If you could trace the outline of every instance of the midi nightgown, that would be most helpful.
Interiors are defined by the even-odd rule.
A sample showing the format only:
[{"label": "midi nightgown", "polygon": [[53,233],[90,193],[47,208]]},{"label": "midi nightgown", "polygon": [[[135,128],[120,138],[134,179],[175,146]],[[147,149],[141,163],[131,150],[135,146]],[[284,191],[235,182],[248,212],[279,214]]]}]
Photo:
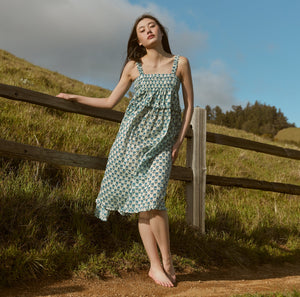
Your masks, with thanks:
[{"label": "midi nightgown", "polygon": [[134,80],[134,89],[135,93],[126,110],[117,135],[110,151],[106,168],[101,184],[100,191],[96,200],[95,216],[106,222],[110,211],[117,211],[123,215],[156,209],[161,210],[166,210],[164,199],[170,175],[172,164],[172,149],[181,128],[181,111],[178,93],[180,81],[176,73],[179,56],[175,56],[171,73],[163,74],[144,74],[141,63],[136,63],[140,75]]}]

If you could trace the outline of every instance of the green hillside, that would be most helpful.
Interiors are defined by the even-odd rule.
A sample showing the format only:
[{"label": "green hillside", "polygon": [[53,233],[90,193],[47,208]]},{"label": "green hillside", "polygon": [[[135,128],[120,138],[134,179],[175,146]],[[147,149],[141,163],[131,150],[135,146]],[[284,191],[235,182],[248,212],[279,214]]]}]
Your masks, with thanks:
[{"label": "green hillside", "polygon": [[283,129],[278,132],[275,136],[274,139],[277,141],[289,143],[293,143],[299,146],[300,146],[300,128],[291,127],[289,128]]},{"label": "green hillside", "polygon": [[[136,271],[149,267],[137,229],[137,216],[122,217],[117,214],[111,215],[108,222],[102,222],[94,217],[94,201],[98,193],[103,173],[95,170],[66,167],[56,167],[42,163],[17,160],[0,157],[0,216],[1,220],[0,239],[0,285],[11,285],[15,282],[46,277],[69,277],[75,275],[82,277],[104,277],[126,271]],[[268,192],[211,186],[207,186],[206,209],[206,235],[202,236],[198,231],[185,224],[185,182],[170,181],[166,201],[170,216],[171,248],[174,255],[176,270],[190,273],[214,266],[238,265],[249,266],[266,263],[277,264],[284,262],[295,262],[300,260],[300,228],[299,224],[300,206],[299,197]],[[67,113],[26,103],[0,98],[0,138],[57,150],[106,157],[118,130],[118,124],[85,116]],[[300,184],[299,161],[286,159],[219,145],[207,144],[207,162],[208,174],[243,177],[295,184]],[[60,92],[78,93],[89,96],[107,96],[109,91],[99,87],[85,84],[31,64],[4,51],[0,51],[0,83],[18,86],[54,95]],[[263,138],[242,131],[208,124],[208,131],[265,142]],[[175,164],[185,166],[185,146],[184,145]],[[125,97],[115,109],[124,111],[129,101]],[[296,148],[296,146],[283,144],[284,147]]]}]

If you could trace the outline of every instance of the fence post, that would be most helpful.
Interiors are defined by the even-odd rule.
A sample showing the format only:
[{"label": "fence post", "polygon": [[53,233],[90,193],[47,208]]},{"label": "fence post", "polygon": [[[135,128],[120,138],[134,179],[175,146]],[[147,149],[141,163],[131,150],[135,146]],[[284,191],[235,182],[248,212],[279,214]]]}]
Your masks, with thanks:
[{"label": "fence post", "polygon": [[186,195],[187,199],[186,218],[188,223],[201,229],[201,233],[205,234],[205,203],[206,181],[206,110],[195,106],[191,123],[193,132],[193,137],[187,139],[187,148],[186,163],[187,167],[191,167],[193,171],[193,181],[186,184]]}]

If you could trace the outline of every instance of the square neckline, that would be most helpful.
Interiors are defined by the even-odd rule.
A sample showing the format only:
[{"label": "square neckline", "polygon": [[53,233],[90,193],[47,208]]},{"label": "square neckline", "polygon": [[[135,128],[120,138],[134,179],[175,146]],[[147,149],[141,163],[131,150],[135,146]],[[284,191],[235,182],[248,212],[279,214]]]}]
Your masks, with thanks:
[{"label": "square neckline", "polygon": [[172,65],[171,72],[165,73],[145,73],[143,69],[142,63],[140,62],[136,62],[137,67],[140,75],[142,74],[145,75],[166,75],[175,74],[176,76],[177,67],[178,65],[179,55],[174,55],[174,59]]},{"label": "square neckline", "polygon": [[176,75],[177,67],[178,67],[179,55],[174,55],[174,60],[172,66],[171,72],[167,73],[144,73],[143,69],[142,64],[141,62],[136,62],[136,65],[138,69],[139,75],[139,76],[134,79],[135,82],[138,78],[148,76],[159,76],[161,77],[173,75],[177,78],[176,79],[180,81],[180,78]]}]

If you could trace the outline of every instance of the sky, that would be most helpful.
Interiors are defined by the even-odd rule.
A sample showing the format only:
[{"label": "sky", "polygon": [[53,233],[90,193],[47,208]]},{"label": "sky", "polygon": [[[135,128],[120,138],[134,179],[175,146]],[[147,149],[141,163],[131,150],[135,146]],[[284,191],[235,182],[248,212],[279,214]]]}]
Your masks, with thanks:
[{"label": "sky", "polygon": [[280,109],[290,122],[300,128],[300,35],[299,0],[175,0],[171,1],[115,0],[0,0],[0,48],[32,63],[63,74],[78,80],[110,89],[114,88],[118,81],[126,53],[127,42],[135,19],[144,13],[150,13],[158,18],[167,29],[172,53],[188,57],[192,71],[195,99],[195,105],[203,108],[207,105],[221,107],[223,111],[230,110],[233,105],[253,104],[257,101]]}]

